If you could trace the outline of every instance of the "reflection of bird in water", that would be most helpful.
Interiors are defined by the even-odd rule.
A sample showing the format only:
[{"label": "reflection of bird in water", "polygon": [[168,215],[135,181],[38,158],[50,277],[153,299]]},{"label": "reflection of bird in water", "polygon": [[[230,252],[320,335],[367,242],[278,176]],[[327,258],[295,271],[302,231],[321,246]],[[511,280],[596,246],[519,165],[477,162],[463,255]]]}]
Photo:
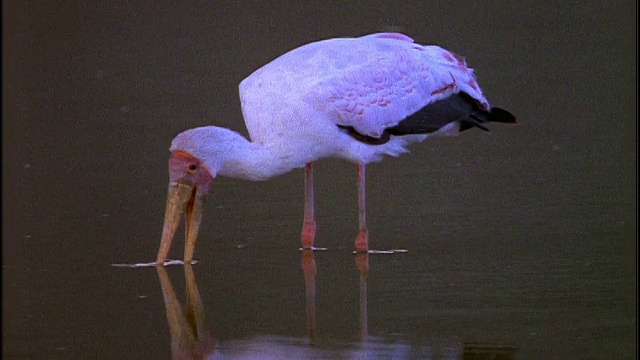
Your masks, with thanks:
[{"label": "reflection of bird in water", "polygon": [[[261,335],[248,338],[214,341],[205,323],[205,312],[196,281],[192,265],[188,264],[184,266],[184,272],[186,287],[186,304],[182,305],[178,299],[166,270],[164,266],[156,266],[166,308],[167,319],[171,336],[171,350],[173,359],[217,359],[228,358],[251,359],[271,359],[328,358],[328,354],[332,354],[339,358],[391,358],[398,359],[433,358],[433,350],[447,358],[476,359],[514,359],[518,350],[516,347],[484,343],[448,343],[443,347],[426,344],[421,345],[401,342],[396,338],[390,339],[385,337],[369,336],[368,321],[368,299],[367,286],[369,271],[369,255],[365,253],[356,253],[355,262],[359,278],[359,318],[357,342],[348,347],[343,340],[338,346],[326,346],[327,340],[323,339],[316,326],[316,308],[315,304],[317,267],[313,251],[302,251],[301,263],[304,276],[305,296],[305,304],[307,319],[307,338],[272,335]],[[270,334],[269,329],[263,329],[263,334]],[[289,317],[284,316],[281,321],[289,321]]]},{"label": "reflection of bird in water", "polygon": [[[308,250],[302,251],[302,266],[305,282],[305,293],[308,336],[313,343],[316,339],[316,309],[315,305],[316,283],[317,268],[313,252]],[[359,339],[365,342],[368,332],[367,293],[367,277],[369,269],[368,257],[368,253],[357,253],[355,259],[359,274]]]},{"label": "reflection of bird in water", "polygon": [[381,160],[384,155],[397,156],[407,151],[406,146],[431,136],[454,135],[471,128],[486,129],[487,122],[516,123],[515,117],[505,110],[490,107],[479,86],[472,71],[461,57],[439,47],[418,45],[406,35],[395,33],[379,33],[356,38],[329,39],[308,44],[284,54],[256,71],[240,83],[242,110],[251,141],[231,130],[214,126],[201,127],[185,131],[173,139],[169,163],[170,181],[163,233],[156,261],[160,265],[166,260],[181,214],[186,210],[186,240],[184,261],[192,261],[204,201],[215,177],[224,176],[255,181],[265,180],[299,168],[305,168],[305,199],[302,244],[303,249],[313,249],[316,228],[313,188],[313,163],[321,158],[338,157],[358,164],[358,186],[359,230],[355,243],[356,250],[363,253],[369,251],[369,238],[366,224],[365,169],[367,164]]},{"label": "reflection of bird in water", "polygon": [[[355,262],[359,277],[359,327],[358,338],[361,346],[350,354],[349,358],[392,358],[397,359],[434,358],[433,353],[429,356],[422,356],[416,347],[399,344],[395,344],[384,338],[369,337],[368,310],[368,295],[369,253],[356,253]],[[514,360],[519,348],[513,346],[487,343],[465,343],[453,342],[439,350],[445,358],[456,358],[466,360]],[[303,251],[302,266],[305,277],[306,309],[307,315],[308,335],[311,342],[316,343],[320,342],[316,325],[316,309],[315,304],[316,284],[315,279],[318,272],[313,251]],[[431,351],[435,350],[435,346],[426,346]]]},{"label": "reflection of bird in water", "polygon": [[209,359],[215,351],[214,341],[207,328],[204,322],[204,308],[197,285],[194,272],[191,264],[185,264],[184,266],[186,289],[187,293],[186,300],[186,305],[183,307],[177,297],[167,272],[164,267],[160,266],[156,267],[161,286],[166,309],[167,319],[171,336],[171,343],[172,359]]},{"label": "reflection of bird in water", "polygon": [[518,348],[513,346],[504,345],[488,343],[464,343],[462,360],[515,360],[518,352]]}]

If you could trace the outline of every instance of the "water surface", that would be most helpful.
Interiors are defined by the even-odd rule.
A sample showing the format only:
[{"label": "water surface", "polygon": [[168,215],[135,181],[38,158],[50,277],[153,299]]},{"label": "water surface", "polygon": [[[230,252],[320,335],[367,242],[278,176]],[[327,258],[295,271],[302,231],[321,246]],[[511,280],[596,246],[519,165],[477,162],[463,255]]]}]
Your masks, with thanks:
[{"label": "water surface", "polygon": [[[6,3],[3,71],[3,358],[100,358],[167,359],[193,353],[215,358],[326,358],[473,359],[500,356],[517,359],[630,359],[636,356],[636,112],[635,3],[568,2],[551,5],[435,2],[335,6],[323,3],[300,6],[243,2],[236,5],[196,2],[142,6],[115,2],[86,5]],[[309,41],[336,36],[354,36],[397,28],[425,43],[436,43],[466,56],[492,104],[511,110],[521,120],[521,126],[494,126],[490,136],[472,130],[455,139],[433,139],[413,148],[413,153],[369,167],[368,206],[372,247],[408,249],[407,253],[356,258],[351,252],[357,224],[355,165],[330,159],[317,164],[318,245],[330,249],[310,255],[299,252],[304,180],[299,170],[261,184],[216,178],[196,251],[197,265],[183,267],[124,269],[110,264],[153,261],[159,242],[166,194],[168,145],[181,130],[207,124],[226,126],[245,134],[237,94],[239,81],[275,56]],[[183,236],[177,237],[171,256],[181,257]]]}]

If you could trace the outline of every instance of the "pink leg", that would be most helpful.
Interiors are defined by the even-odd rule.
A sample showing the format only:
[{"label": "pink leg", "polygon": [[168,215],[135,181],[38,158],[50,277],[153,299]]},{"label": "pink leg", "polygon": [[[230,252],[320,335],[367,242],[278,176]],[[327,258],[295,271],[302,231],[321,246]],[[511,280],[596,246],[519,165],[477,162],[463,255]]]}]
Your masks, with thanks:
[{"label": "pink leg", "polygon": [[368,235],[368,230],[366,226],[366,212],[365,189],[365,185],[366,181],[365,176],[365,165],[361,164],[358,164],[358,201],[359,223],[359,232],[356,238],[355,243],[355,247],[357,252],[368,252],[369,248],[368,243],[369,242]]},{"label": "pink leg", "polygon": [[313,249],[313,246],[315,237],[316,225],[314,209],[314,195],[313,172],[313,163],[307,163],[305,170],[305,196],[304,221],[301,236],[302,249]]}]

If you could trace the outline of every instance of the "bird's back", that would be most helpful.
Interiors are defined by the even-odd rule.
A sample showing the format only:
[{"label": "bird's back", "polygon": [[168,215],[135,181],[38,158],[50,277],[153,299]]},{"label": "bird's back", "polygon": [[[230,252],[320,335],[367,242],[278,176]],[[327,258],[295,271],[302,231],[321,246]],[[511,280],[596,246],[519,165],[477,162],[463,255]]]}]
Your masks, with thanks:
[{"label": "bird's back", "polygon": [[381,33],[355,38],[341,38],[319,41],[302,46],[282,55],[254,72],[239,84],[243,113],[248,131],[253,141],[268,145],[284,146],[290,136],[311,137],[307,143],[323,141],[322,136],[334,136],[337,125],[355,128],[358,133],[372,137],[380,137],[385,129],[396,125],[402,120],[433,102],[463,90],[488,110],[489,105],[476,81],[472,70],[468,68],[462,58],[439,47],[415,44],[412,39],[402,34]]}]

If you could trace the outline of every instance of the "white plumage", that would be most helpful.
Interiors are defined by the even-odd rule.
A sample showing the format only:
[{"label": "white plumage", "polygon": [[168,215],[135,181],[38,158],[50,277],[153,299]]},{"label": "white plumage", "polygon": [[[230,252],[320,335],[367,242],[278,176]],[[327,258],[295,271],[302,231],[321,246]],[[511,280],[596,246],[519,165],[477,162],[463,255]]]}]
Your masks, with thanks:
[{"label": "white plumage", "polygon": [[[305,222],[302,242],[304,248],[312,248],[315,231],[315,216],[313,212],[313,180],[312,163],[324,157],[339,157],[358,164],[359,183],[360,230],[355,248],[364,251],[368,249],[368,237],[365,223],[364,176],[365,164],[382,159],[384,155],[397,156],[407,151],[405,146],[434,135],[455,135],[461,130],[486,121],[515,122],[515,117],[500,109],[502,117],[491,118],[492,110],[477,83],[474,74],[462,58],[440,47],[415,44],[408,36],[396,33],[379,33],[356,38],[342,38],[323,40],[305,45],[286,53],[260,68],[241,82],[239,87],[242,111],[251,141],[228,129],[212,126],[191,129],[180,134],[173,140],[170,150],[174,155],[170,168],[172,176],[168,205],[172,197],[172,187],[188,184],[192,191],[188,199],[205,195],[200,188],[208,188],[210,181],[205,179],[223,176],[252,180],[264,180],[306,166]],[[176,227],[168,206],[162,243],[157,262],[164,261]],[[193,211],[188,206],[192,201],[184,204],[188,214]],[[194,171],[206,174],[194,177]],[[397,128],[402,121],[402,131]]]},{"label": "white plumage", "polygon": [[[453,92],[464,91],[488,108],[488,102],[477,85],[472,70],[467,67],[462,59],[439,47],[418,45],[410,38],[401,34],[380,33],[357,38],[343,38],[324,40],[305,45],[282,55],[253,73],[240,83],[240,96],[246,125],[252,141],[289,154],[302,152],[308,157],[299,161],[296,168],[326,156],[340,156],[359,163],[367,163],[380,159],[381,154],[397,156],[408,142],[424,140],[424,135],[394,139],[385,145],[373,147],[353,142],[353,138],[337,130],[336,124],[351,126],[361,134],[378,138],[385,129],[398,124],[401,120],[432,102],[450,96]],[[292,131],[297,141],[290,141]]]}]

